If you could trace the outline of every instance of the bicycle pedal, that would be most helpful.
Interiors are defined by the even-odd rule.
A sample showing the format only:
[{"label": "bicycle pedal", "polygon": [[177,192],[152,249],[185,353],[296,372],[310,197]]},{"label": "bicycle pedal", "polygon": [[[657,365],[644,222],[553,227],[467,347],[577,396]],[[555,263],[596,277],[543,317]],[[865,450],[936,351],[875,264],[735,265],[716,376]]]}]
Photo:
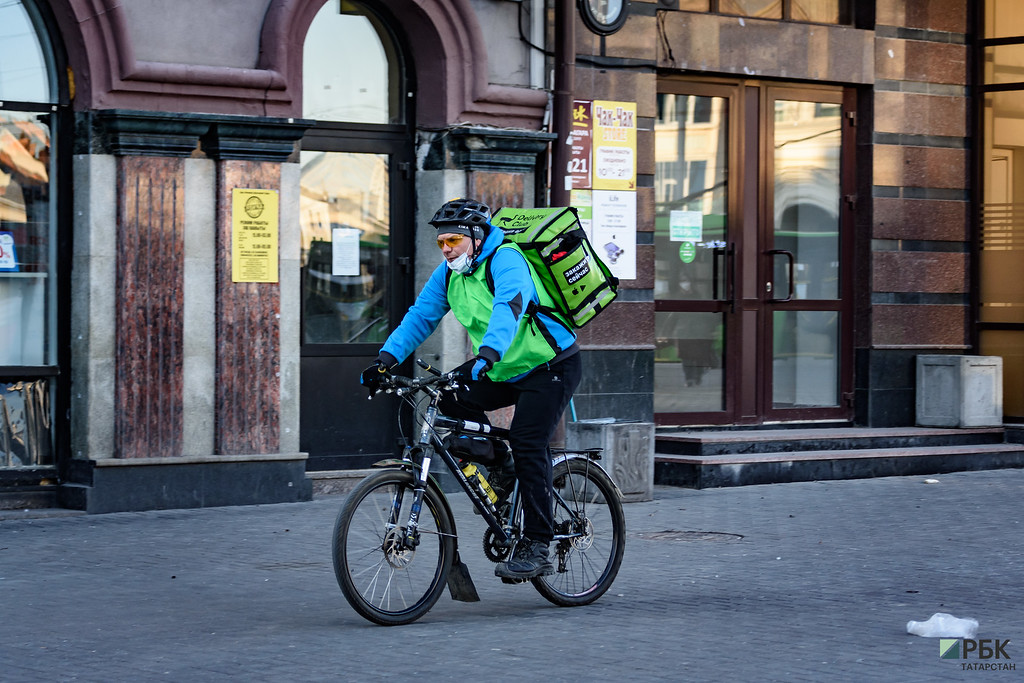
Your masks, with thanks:
[{"label": "bicycle pedal", "polygon": [[513,578],[501,577],[502,583],[507,584],[519,584],[524,583],[529,580],[525,578]]}]

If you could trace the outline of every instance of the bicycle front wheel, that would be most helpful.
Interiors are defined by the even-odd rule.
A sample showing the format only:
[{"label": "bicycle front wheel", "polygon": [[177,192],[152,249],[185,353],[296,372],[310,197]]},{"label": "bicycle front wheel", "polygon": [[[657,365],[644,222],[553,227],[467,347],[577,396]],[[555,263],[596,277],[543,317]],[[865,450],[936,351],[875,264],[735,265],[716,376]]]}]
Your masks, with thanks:
[{"label": "bicycle front wheel", "polygon": [[555,466],[553,474],[555,506],[554,524],[555,538],[553,543],[555,574],[531,579],[540,594],[553,603],[562,606],[577,606],[591,603],[605,593],[615,579],[623,557],[625,542],[625,519],[618,490],[604,471],[584,458],[564,460]]},{"label": "bicycle front wheel", "polygon": [[425,493],[419,520],[416,546],[410,548],[404,541],[414,495],[415,480],[411,473],[399,470],[384,470],[367,477],[348,495],[338,515],[333,535],[333,556],[336,578],[346,599],[360,615],[373,622],[384,625],[397,625],[409,623],[424,615],[440,597],[453,561],[454,549],[451,518],[439,494],[429,487]]}]

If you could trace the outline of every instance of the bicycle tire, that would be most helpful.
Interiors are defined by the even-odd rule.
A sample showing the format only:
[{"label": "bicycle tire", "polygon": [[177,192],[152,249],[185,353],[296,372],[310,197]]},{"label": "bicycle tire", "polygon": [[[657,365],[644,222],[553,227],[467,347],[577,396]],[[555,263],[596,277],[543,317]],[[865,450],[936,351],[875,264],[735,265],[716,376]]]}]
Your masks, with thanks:
[{"label": "bicycle tire", "polygon": [[[336,578],[343,594],[357,613],[372,622],[383,625],[398,625],[410,623],[426,614],[438,600],[445,587],[454,556],[453,522],[439,494],[430,487],[426,490],[419,520],[419,545],[412,551],[389,549],[389,544],[407,523],[416,481],[410,472],[394,469],[371,474],[358,484],[347,497],[339,512],[334,529],[332,549]],[[397,519],[397,532],[388,525],[394,502],[401,493],[401,507]]]},{"label": "bicycle tire", "polygon": [[559,606],[579,606],[592,603],[607,591],[613,583],[623,559],[625,543],[625,520],[619,492],[603,469],[585,459],[567,459],[555,465],[553,476],[554,490],[565,502],[569,509],[555,503],[555,525],[556,535],[572,531],[579,535],[569,539],[555,540],[552,544],[555,574],[530,579],[542,597]]}]

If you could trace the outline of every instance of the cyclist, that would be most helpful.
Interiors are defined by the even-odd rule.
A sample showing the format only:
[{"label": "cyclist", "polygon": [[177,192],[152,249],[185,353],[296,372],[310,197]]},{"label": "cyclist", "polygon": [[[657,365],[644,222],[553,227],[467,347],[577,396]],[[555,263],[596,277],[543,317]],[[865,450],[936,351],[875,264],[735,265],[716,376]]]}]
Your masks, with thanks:
[{"label": "cyclist", "polygon": [[490,207],[471,199],[456,199],[442,205],[429,222],[437,231],[437,243],[444,257],[399,325],[383,345],[375,362],[362,373],[361,383],[375,392],[382,376],[403,361],[432,333],[449,309],[468,332],[475,356],[454,370],[462,382],[454,400],[446,397],[440,408],[448,416],[488,423],[485,411],[515,405],[509,438],[524,505],[524,538],[510,559],[497,565],[494,573],[502,578],[523,579],[554,573],[548,554],[553,532],[552,469],[549,441],[581,377],[581,362],[574,332],[556,318],[536,310],[539,304],[552,302],[517,245],[504,242],[504,233],[490,224]]}]

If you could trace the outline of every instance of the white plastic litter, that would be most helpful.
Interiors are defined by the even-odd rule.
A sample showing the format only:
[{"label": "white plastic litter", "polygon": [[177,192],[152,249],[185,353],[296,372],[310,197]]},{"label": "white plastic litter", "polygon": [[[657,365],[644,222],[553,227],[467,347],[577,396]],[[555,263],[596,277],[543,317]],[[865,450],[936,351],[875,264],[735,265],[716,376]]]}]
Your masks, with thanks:
[{"label": "white plastic litter", "polygon": [[925,637],[965,638],[972,639],[976,636],[979,624],[977,620],[970,618],[959,618],[946,613],[935,613],[925,622],[911,621],[907,622],[907,630],[909,634]]}]

